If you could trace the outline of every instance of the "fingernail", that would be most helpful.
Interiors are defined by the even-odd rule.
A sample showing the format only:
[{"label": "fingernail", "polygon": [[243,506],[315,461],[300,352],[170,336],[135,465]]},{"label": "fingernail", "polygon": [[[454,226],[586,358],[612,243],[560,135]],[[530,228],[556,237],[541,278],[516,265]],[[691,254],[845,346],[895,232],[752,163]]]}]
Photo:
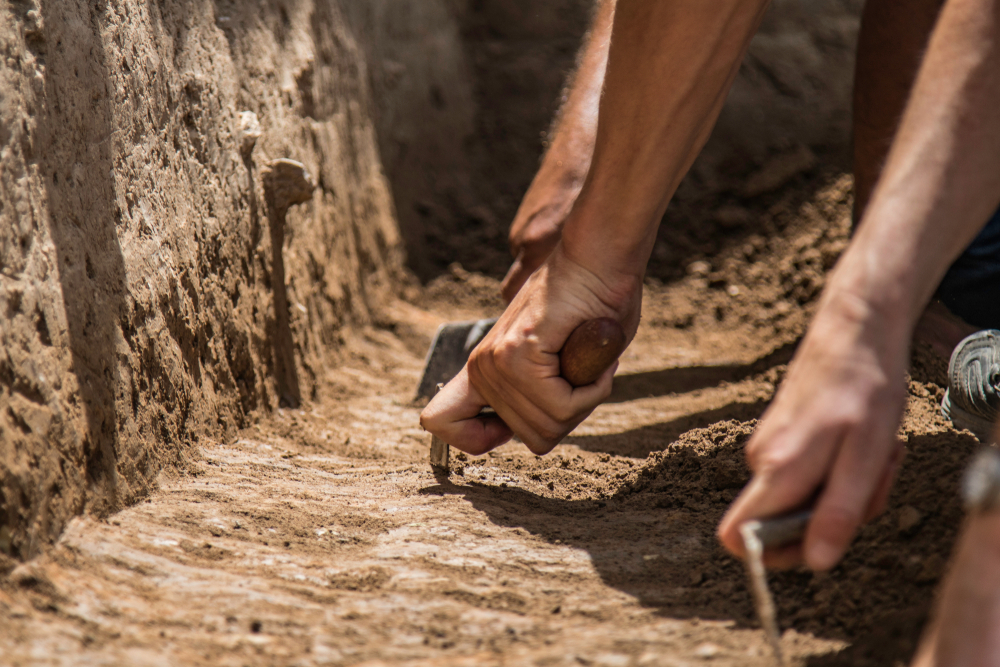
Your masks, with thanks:
[{"label": "fingernail", "polygon": [[807,546],[805,557],[808,566],[813,570],[824,571],[833,568],[837,563],[842,552],[838,546],[824,540],[817,539],[810,542]]}]

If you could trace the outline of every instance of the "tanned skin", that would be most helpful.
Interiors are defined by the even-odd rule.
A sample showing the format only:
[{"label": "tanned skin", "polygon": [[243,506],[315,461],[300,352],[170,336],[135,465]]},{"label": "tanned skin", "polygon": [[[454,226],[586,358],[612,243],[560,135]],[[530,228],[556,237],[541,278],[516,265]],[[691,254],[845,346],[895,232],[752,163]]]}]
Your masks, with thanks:
[{"label": "tanned skin", "polygon": [[996,631],[1000,624],[1000,512],[971,515],[967,520],[942,588],[931,623],[927,629],[912,665],[916,667],[987,667],[1000,664],[1000,634]]},{"label": "tanned skin", "polygon": [[[700,0],[617,0],[593,159],[585,182],[564,225],[561,238],[545,262],[530,277],[460,374],[440,391],[420,416],[424,427],[465,452],[480,453],[500,445],[516,433],[533,452],[546,453],[611,393],[612,368],[594,385],[573,389],[559,377],[558,353],[569,334],[581,321],[610,316],[622,323],[631,340],[638,326],[643,276],[663,212],[673,192],[706,141],[751,38],[757,28],[767,4],[766,0],[722,0],[708,4]],[[491,405],[503,421],[475,417],[483,405]]]},{"label": "tanned skin", "polygon": [[578,59],[578,67],[567,88],[565,98],[549,136],[550,142],[537,173],[524,197],[512,223],[509,235],[510,247],[515,258],[502,284],[501,291],[506,302],[510,302],[528,278],[545,260],[558,243],[562,227],[582,188],[590,166],[596,140],[599,103],[604,82],[616,0],[602,0],[597,4],[593,22]]},{"label": "tanned skin", "polygon": [[[915,79],[944,0],[914,0],[907,2],[892,0],[868,0],[864,7],[858,41],[853,98],[854,223],[861,219],[883,167]],[[915,339],[930,344],[937,353],[947,359],[958,343],[977,329],[955,316],[939,301],[934,301],[926,309],[915,329]]]},{"label": "tanned skin", "polygon": [[[853,240],[827,282],[814,319],[790,367],[789,374],[746,449],[754,477],[724,518],[719,531],[723,543],[737,555],[743,551],[737,528],[745,520],[782,514],[816,497],[814,516],[802,546],[771,555],[771,564],[788,565],[803,561],[815,570],[829,569],[840,559],[861,522],[883,506],[901,450],[895,435],[904,404],[908,343],[941,277],[1000,203],[1000,125],[994,119],[1000,100],[999,0],[948,0],[937,22],[899,128]],[[612,368],[594,385],[573,389],[558,377],[557,353],[571,330],[584,320],[601,316],[616,317],[633,336],[638,322],[642,276],[663,210],[709,133],[766,3],[677,1],[618,0],[593,158],[586,180],[549,257],[525,283],[487,339],[477,348],[465,369],[424,410],[421,424],[457,448],[479,454],[517,434],[533,452],[546,453],[610,393]],[[973,651],[956,652],[966,638],[991,651],[989,637],[971,636],[960,627],[939,622],[931,634],[920,665],[984,664]],[[971,596],[969,581],[946,588],[946,597],[991,614],[1000,594]],[[982,537],[983,551],[973,554],[1000,575],[1000,554]],[[475,418],[481,406],[489,404],[504,421]],[[997,542],[1000,527],[988,522],[983,529]]]},{"label": "tanned skin", "polygon": [[[882,506],[900,451],[895,435],[904,402],[903,382],[913,330],[945,271],[1000,204],[1000,124],[995,122],[995,105],[1000,104],[1000,46],[996,43],[1000,3],[995,0],[949,0],[939,19],[883,171],[854,238],[828,282],[815,317],[790,369],[789,375],[746,449],[755,477],[734,504],[720,526],[720,536],[729,549],[740,553],[739,523],[750,518],[778,514],[809,499],[818,488],[823,488],[805,539],[804,559],[814,569],[829,569],[839,560],[861,522]],[[786,554],[788,564],[799,560],[799,553]]]}]

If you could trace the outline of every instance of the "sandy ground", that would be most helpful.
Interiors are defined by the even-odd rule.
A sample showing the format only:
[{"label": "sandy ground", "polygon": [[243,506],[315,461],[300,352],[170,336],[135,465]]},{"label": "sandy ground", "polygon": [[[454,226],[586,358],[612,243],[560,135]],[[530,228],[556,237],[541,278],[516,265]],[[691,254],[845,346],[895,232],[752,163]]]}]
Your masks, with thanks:
[{"label": "sandy ground", "polygon": [[[458,456],[450,476],[435,476],[427,462],[429,437],[419,429],[413,395],[429,339],[439,322],[497,312],[496,281],[456,268],[409,303],[397,303],[385,325],[347,332],[343,364],[325,379],[321,399],[304,409],[279,411],[230,442],[206,442],[179,472],[163,476],[150,499],[105,519],[74,519],[53,551],[29,563],[0,562],[9,575],[0,588],[0,662],[6,665],[82,664],[109,665],[769,665],[771,656],[754,618],[741,564],[725,554],[714,540],[714,524],[748,478],[741,450],[779,383],[824,277],[846,239],[849,186],[841,178],[802,205],[778,204],[767,216],[774,235],[744,237],[710,260],[693,263],[682,280],[647,287],[643,326],[624,357],[612,396],[552,454],[538,458],[515,442],[481,458]],[[798,570],[772,575],[787,652],[797,665],[901,665],[911,656],[962,516],[957,499],[958,474],[977,445],[972,435],[952,431],[938,416],[941,362],[925,355],[913,364],[908,409],[900,433],[908,452],[887,513],[865,528],[842,565],[824,576]]]}]

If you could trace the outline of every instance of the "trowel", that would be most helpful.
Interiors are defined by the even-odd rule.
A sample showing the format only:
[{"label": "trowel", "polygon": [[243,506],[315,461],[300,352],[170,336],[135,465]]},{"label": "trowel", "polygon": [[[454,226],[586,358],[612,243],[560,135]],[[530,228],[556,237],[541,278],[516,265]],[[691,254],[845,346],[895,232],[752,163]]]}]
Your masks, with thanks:
[{"label": "trowel", "polygon": [[785,662],[780,643],[780,635],[775,604],[768,585],[766,571],[763,564],[763,552],[765,548],[777,548],[801,542],[812,515],[811,509],[773,518],[747,521],[739,527],[746,551],[746,565],[757,614],[772,650],[776,667],[784,667]]},{"label": "trowel", "polygon": [[[570,335],[559,353],[560,375],[575,388],[595,382],[618,358],[626,346],[626,337],[621,325],[611,318],[596,318],[580,324]],[[417,399],[433,397],[437,390],[457,375],[468,361],[471,353],[497,322],[497,317],[464,322],[446,323],[438,328],[425,361],[424,371],[417,392]],[[449,445],[435,436],[431,440],[430,462],[435,469],[447,472],[449,467]],[[480,410],[480,416],[496,415],[490,407]]]},{"label": "trowel", "polygon": [[445,384],[457,375],[468,361],[471,352],[493,327],[498,318],[488,318],[477,320],[446,323],[441,325],[435,334],[425,361],[423,374],[417,389],[416,399],[431,398],[435,395],[438,385]]}]

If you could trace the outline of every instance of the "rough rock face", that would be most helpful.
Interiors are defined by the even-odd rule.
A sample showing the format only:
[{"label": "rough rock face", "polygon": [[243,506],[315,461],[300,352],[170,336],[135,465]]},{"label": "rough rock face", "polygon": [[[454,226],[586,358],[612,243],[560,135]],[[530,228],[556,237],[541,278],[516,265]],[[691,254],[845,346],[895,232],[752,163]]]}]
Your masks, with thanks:
[{"label": "rough rock face", "polygon": [[[27,558],[55,538],[68,518],[88,508],[105,512],[142,497],[160,468],[178,460],[195,437],[225,437],[257,411],[310,398],[334,360],[340,327],[348,321],[368,320],[401,281],[402,252],[376,144],[365,62],[336,5],[328,2],[244,2],[21,0],[0,5],[0,386],[0,552]],[[283,212],[266,196],[262,174],[276,157],[303,162],[315,187],[306,201]],[[255,112],[262,134],[254,147],[251,115]]]}]

